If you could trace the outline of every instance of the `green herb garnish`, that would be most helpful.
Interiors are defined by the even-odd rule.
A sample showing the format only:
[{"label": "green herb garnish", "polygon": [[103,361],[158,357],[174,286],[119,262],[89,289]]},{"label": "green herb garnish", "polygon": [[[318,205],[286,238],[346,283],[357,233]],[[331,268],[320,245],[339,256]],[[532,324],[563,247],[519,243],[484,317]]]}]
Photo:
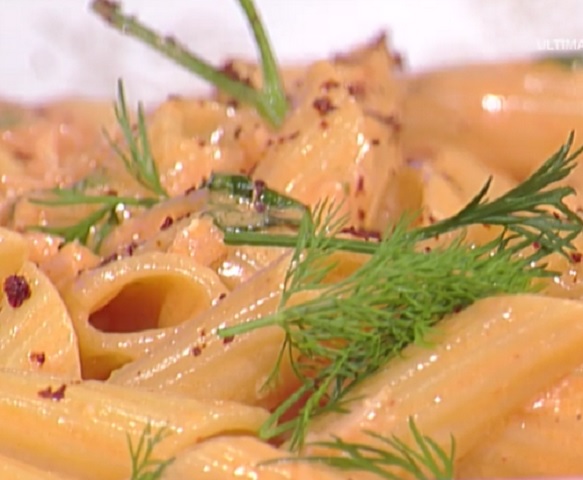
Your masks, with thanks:
[{"label": "green herb garnish", "polygon": [[[269,326],[280,326],[287,334],[279,357],[289,354],[297,376],[302,380],[302,386],[276,409],[260,432],[266,439],[291,431],[291,448],[301,447],[311,417],[327,411],[342,409],[346,395],[355,385],[375,372],[412,342],[422,342],[427,330],[445,316],[468,306],[477,300],[498,294],[526,292],[537,288],[534,280],[553,274],[535,261],[556,252],[568,257],[574,249],[572,241],[583,229],[581,219],[564,204],[563,199],[574,192],[571,188],[551,185],[567,176],[574,167],[574,159],[582,150],[570,154],[573,135],[568,142],[527,180],[497,200],[487,201],[489,181],[473,200],[456,215],[430,226],[410,229],[407,220],[402,220],[379,242],[367,242],[337,238],[343,223],[333,220],[337,215],[333,208],[320,208],[313,215],[305,214],[298,235],[275,235],[253,232],[225,232],[226,242],[244,238],[246,244],[252,235],[255,244],[296,247],[287,276],[279,310],[273,314],[251,322],[219,330],[220,336],[232,336]],[[371,254],[370,260],[346,278],[327,286],[323,281],[332,268],[331,255],[339,249]],[[483,246],[472,246],[463,244],[463,228],[478,224],[498,225],[505,228],[498,238]],[[428,251],[420,251],[418,245],[422,240],[456,230],[462,232],[451,244]],[[281,416],[305,394],[311,394],[295,419],[280,424]],[[297,293],[308,291],[317,292],[312,300],[296,305],[289,303]],[[525,253],[527,247],[532,247],[532,253]]]},{"label": "green herb garnish", "polygon": [[419,432],[412,418],[409,418],[409,425],[414,441],[414,447],[410,446],[395,436],[387,437],[371,432],[365,432],[370,438],[386,445],[386,450],[369,444],[351,443],[338,438],[331,441],[325,441],[310,443],[309,447],[320,447],[338,452],[338,456],[323,455],[294,458],[293,461],[304,461],[322,463],[344,471],[356,471],[373,473],[380,478],[392,480],[402,480],[402,476],[394,470],[399,469],[402,473],[406,473],[418,480],[426,480],[430,478],[438,480],[450,480],[454,478],[455,441],[451,438],[449,452],[442,449],[435,441]]},{"label": "green herb garnish", "polygon": [[297,228],[300,224],[301,219],[307,208],[297,200],[270,189],[261,181],[253,180],[243,175],[216,173],[202,185],[209,191],[208,208],[204,213],[210,215],[216,225],[224,231],[234,232],[264,230],[268,228],[277,226]]},{"label": "green herb garnish", "polygon": [[153,457],[155,447],[167,437],[167,432],[165,428],[160,429],[154,434],[149,423],[144,429],[136,446],[134,446],[130,436],[127,434],[127,441],[131,459],[131,475],[130,480],[160,480],[165,471],[174,460],[173,458],[165,460],[158,460]]},{"label": "green herb garnish", "polygon": [[128,154],[106,134],[111,146],[122,160],[127,171],[137,182],[153,195],[145,198],[125,197],[113,195],[93,195],[85,193],[86,189],[103,183],[102,174],[88,177],[65,189],[57,188],[49,190],[47,198],[30,198],[30,203],[56,207],[62,207],[80,205],[100,205],[97,209],[73,225],[61,226],[36,226],[31,229],[63,237],[66,242],[77,240],[86,245],[91,241],[94,250],[98,251],[104,239],[119,222],[118,209],[122,206],[131,206],[149,208],[168,196],[161,184],[155,162],[152,156],[147,134],[147,128],[142,105],[138,104],[138,114],[137,133],[133,130],[125,98],[123,83],[118,81],[118,98],[115,108],[116,117],[129,152]]},{"label": "green herb garnish", "polygon": [[93,0],[91,7],[106,23],[124,34],[134,37],[193,73],[213,84],[219,89],[238,100],[253,105],[260,114],[275,127],[280,126],[286,115],[288,107],[286,98],[276,61],[267,36],[257,11],[252,0],[238,0],[251,27],[260,53],[263,76],[263,89],[259,91],[238,79],[232,78],[183,46],[173,37],[160,35],[135,18],[123,13],[120,5],[109,0]]}]

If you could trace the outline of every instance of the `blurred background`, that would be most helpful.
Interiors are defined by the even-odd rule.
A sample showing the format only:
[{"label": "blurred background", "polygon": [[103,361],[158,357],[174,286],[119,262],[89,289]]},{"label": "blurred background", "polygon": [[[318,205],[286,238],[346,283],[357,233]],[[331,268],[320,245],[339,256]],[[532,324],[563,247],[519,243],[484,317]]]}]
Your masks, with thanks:
[{"label": "blurred background", "polygon": [[[256,0],[280,60],[294,62],[330,54],[367,40],[382,30],[388,31],[396,48],[403,54],[410,68],[425,69],[445,64],[516,57],[545,53],[583,53],[583,1],[576,0],[407,0]],[[165,97],[169,93],[197,92],[205,87],[194,77],[135,42],[110,29],[88,10],[88,0],[0,0],[0,97],[34,101],[49,97],[80,94],[95,97],[111,97],[114,93],[116,78],[123,77],[131,97],[151,101]],[[218,63],[228,57],[239,56],[253,58],[254,48],[243,17],[236,0],[123,0],[124,9],[165,33],[172,33],[193,50]]]}]

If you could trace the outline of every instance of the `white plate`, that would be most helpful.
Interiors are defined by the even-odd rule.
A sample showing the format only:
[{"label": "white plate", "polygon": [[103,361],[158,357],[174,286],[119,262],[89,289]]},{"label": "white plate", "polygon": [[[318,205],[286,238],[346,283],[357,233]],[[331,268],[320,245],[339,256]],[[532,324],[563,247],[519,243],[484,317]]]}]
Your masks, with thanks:
[{"label": "white plate", "polygon": [[[574,0],[256,0],[281,61],[294,61],[326,55],[367,39],[385,28],[390,32],[396,47],[405,54],[410,66],[416,69],[461,62],[531,55],[542,50],[583,50],[583,2]],[[113,96],[117,77],[123,77],[131,97],[148,101],[162,99],[169,93],[200,91],[202,84],[191,75],[131,40],[110,29],[88,11],[88,0],[0,0],[0,96],[31,101],[62,95]],[[194,50],[217,62],[229,56],[253,57],[254,49],[236,0],[123,0],[124,7],[161,31],[174,34]]]}]

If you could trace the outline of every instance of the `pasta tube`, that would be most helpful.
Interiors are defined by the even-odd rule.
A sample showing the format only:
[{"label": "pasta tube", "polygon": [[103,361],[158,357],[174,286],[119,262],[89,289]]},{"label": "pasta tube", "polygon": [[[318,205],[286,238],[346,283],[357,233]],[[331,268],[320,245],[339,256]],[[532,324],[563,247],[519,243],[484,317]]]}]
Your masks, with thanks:
[{"label": "pasta tube", "polygon": [[162,480],[198,480],[202,478],[208,478],[214,480],[234,480],[242,478],[247,478],[257,480],[346,480],[357,477],[331,469],[319,464],[296,461],[286,461],[264,464],[267,460],[282,459],[293,459],[290,454],[262,442],[256,438],[243,436],[231,437],[225,436],[206,440],[180,454],[165,472]]},{"label": "pasta tube", "polygon": [[25,374],[0,371],[0,418],[4,419],[0,433],[0,452],[36,466],[89,480],[116,480],[130,474],[130,455],[127,445],[127,435],[135,445],[148,424],[155,430],[165,426],[169,434],[156,449],[157,455],[167,458],[207,437],[228,432],[255,432],[266,418],[267,413],[261,409],[228,402],[213,401],[205,402],[164,394],[135,390],[94,381],[68,383],[39,374]]},{"label": "pasta tube", "polygon": [[77,478],[62,474],[49,471],[44,468],[40,468],[4,455],[0,455],[0,478],[6,479],[27,480],[79,480]]},{"label": "pasta tube", "polygon": [[297,385],[297,380],[285,358],[282,364],[279,381],[265,385],[276,363],[284,338],[284,331],[277,327],[261,329],[230,339],[220,339],[216,333],[217,328],[251,320],[272,313],[279,304],[284,277],[288,267],[290,257],[286,255],[233,291],[208,312],[175,328],[172,333],[167,333],[165,341],[147,355],[114,372],[109,381],[116,384],[184,393],[195,398],[235,400],[248,404],[256,404],[268,407],[274,406]]},{"label": "pasta tube", "polygon": [[489,298],[478,302],[442,323],[427,340],[431,346],[412,346],[403,352],[402,357],[390,362],[383,369],[354,388],[351,394],[350,413],[324,415],[313,422],[307,441],[329,439],[332,434],[349,441],[372,442],[362,430],[371,430],[382,435],[395,435],[402,439],[411,438],[407,420],[413,416],[419,430],[443,446],[448,445],[452,434],[455,439],[458,458],[462,457],[483,438],[484,434],[503,422],[507,415],[545,388],[551,385],[583,362],[583,303],[534,295],[515,295]]},{"label": "pasta tube", "polygon": [[147,353],[168,335],[172,327],[193,317],[209,308],[215,300],[228,291],[213,271],[186,257],[174,254],[152,252],[121,259],[80,275],[74,283],[64,290],[63,297],[70,312],[79,340],[81,359],[84,378],[106,378],[112,370]]},{"label": "pasta tube", "polygon": [[23,281],[29,290],[29,296],[17,307],[12,306],[5,295],[0,305],[0,368],[39,371],[72,379],[80,379],[80,363],[78,351],[78,344],[71,319],[64,304],[55,288],[44,274],[30,262],[26,262],[11,281]]},{"label": "pasta tube", "polygon": [[482,441],[461,460],[458,469],[459,478],[492,478],[526,477],[577,476],[583,474],[583,459],[581,455],[581,438],[583,406],[583,374],[580,368],[557,384],[528,402],[528,406],[511,415],[501,428],[484,437]]}]

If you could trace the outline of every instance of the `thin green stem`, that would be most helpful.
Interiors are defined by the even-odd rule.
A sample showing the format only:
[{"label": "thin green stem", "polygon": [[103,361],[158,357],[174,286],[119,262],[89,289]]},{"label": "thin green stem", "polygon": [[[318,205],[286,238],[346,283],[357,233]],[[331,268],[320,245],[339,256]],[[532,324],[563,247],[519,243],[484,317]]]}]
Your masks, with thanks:
[{"label": "thin green stem", "polygon": [[256,13],[251,0],[239,0],[247,16],[255,13],[249,20],[254,32],[262,58],[268,63],[264,67],[266,90],[261,92],[238,80],[232,78],[183,46],[173,36],[162,36],[142,23],[137,19],[123,13],[119,5],[109,0],[92,0],[91,9],[108,24],[122,33],[137,39],[188,70],[213,84],[219,89],[241,101],[252,104],[264,118],[275,126],[280,126],[287,109],[287,105],[277,70],[275,60],[268,43],[267,37]]},{"label": "thin green stem", "polygon": [[285,117],[287,109],[287,101],[285,97],[285,92],[274,53],[270,46],[270,42],[257,11],[251,0],[238,0],[244,12],[253,32],[255,40],[260,52],[264,85],[263,90],[265,96],[265,100],[270,109],[277,118],[282,119]]}]

